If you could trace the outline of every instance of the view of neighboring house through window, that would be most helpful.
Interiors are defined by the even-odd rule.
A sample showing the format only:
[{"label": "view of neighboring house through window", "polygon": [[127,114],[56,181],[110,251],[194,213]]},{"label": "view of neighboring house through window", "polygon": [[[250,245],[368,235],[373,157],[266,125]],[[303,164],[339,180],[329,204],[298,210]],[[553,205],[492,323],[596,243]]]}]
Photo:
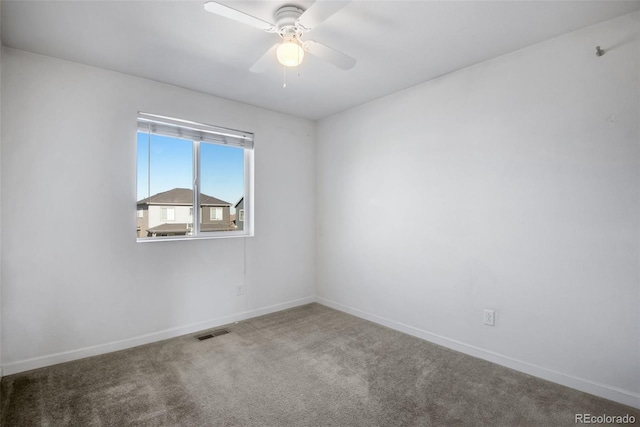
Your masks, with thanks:
[{"label": "view of neighboring house through window", "polygon": [[[236,131],[198,123],[148,114],[139,113],[138,120],[137,149],[137,234],[138,240],[156,240],[160,238],[193,238],[229,235],[247,235],[252,231],[247,228],[245,200],[251,193],[252,155],[253,137],[251,133]],[[241,210],[242,214],[241,227],[237,218]]]},{"label": "view of neighboring house through window", "polygon": [[244,229],[244,224],[245,220],[244,215],[244,197],[237,202],[235,206],[236,210],[236,223],[237,229],[242,230]]}]

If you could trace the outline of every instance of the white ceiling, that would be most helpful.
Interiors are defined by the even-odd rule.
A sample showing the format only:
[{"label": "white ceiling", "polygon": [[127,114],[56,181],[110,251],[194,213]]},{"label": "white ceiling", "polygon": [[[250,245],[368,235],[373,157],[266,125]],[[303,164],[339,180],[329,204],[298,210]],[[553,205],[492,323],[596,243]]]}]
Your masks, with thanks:
[{"label": "white ceiling", "polygon": [[[283,69],[274,59],[273,66],[262,74],[250,73],[249,68],[277,40],[277,36],[204,11],[202,1],[21,1],[3,0],[1,14],[2,43],[6,46],[139,76],[310,119],[318,119],[399,90],[488,59],[529,46],[559,35],[640,9],[640,1],[371,1],[354,1],[310,32],[305,38],[321,42],[356,58],[358,62],[352,70],[344,71],[307,55],[296,76],[295,69],[287,69],[287,87],[283,89]],[[313,0],[278,1],[220,1],[266,21],[273,22],[273,11],[286,4],[309,8]],[[595,51],[596,46],[584,46]]]}]

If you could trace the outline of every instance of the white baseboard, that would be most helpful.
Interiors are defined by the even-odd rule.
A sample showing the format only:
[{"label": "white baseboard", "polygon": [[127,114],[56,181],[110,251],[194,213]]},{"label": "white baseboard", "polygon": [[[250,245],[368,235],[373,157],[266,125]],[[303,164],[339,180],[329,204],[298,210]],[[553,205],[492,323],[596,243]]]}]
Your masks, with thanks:
[{"label": "white baseboard", "polygon": [[317,297],[315,302],[390,328],[460,352],[485,360],[546,380],[623,404],[640,409],[640,395],[635,393],[564,374],[477,347],[398,322],[356,309],[322,297]]},{"label": "white baseboard", "polygon": [[79,349],[32,358],[5,364],[0,368],[0,374],[9,375],[56,364],[121,350],[142,345],[221,326],[227,324],[291,308],[315,302],[315,296],[300,299],[217,318],[139,336]]}]

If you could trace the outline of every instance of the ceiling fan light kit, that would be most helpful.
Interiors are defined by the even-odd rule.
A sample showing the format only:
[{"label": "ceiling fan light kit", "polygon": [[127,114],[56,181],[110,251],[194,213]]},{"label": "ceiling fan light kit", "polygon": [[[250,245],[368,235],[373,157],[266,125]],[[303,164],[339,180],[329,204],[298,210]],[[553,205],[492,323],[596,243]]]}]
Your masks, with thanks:
[{"label": "ceiling fan light kit", "polygon": [[279,63],[287,67],[295,67],[299,65],[302,61],[304,57],[304,50],[300,46],[295,40],[285,41],[279,45],[276,52]]},{"label": "ceiling fan light kit", "polygon": [[356,63],[355,59],[345,54],[318,42],[310,40],[302,41],[303,35],[341,9],[349,3],[348,1],[316,1],[306,10],[293,6],[285,6],[278,8],[274,14],[275,25],[214,1],[208,1],[203,5],[206,11],[255,27],[269,33],[276,33],[283,40],[273,46],[249,69],[253,72],[262,72],[273,59],[273,51],[279,63],[286,67],[295,67],[300,65],[306,52],[318,58],[328,62],[343,70],[351,69]]}]

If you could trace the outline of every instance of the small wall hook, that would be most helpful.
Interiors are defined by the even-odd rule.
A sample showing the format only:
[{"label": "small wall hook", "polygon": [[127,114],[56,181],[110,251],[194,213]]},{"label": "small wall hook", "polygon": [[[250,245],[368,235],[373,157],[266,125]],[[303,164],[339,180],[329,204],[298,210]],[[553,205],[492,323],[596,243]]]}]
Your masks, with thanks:
[{"label": "small wall hook", "polygon": [[600,46],[596,46],[596,55],[599,56],[603,56],[605,52]]}]

